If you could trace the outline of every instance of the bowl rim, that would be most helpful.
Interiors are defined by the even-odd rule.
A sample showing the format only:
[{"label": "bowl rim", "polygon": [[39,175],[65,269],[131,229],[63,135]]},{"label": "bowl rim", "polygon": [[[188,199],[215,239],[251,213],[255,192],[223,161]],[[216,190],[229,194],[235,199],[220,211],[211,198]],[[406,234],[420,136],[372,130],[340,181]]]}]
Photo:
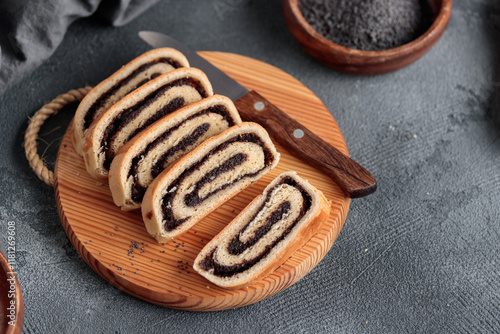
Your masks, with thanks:
[{"label": "bowl rim", "polygon": [[[16,273],[10,265],[5,255],[0,251],[0,269],[6,276],[10,273],[15,280],[15,288],[16,288],[14,300],[15,300],[15,309],[16,321],[14,326],[8,325],[7,329],[5,333],[8,334],[21,333],[22,331],[24,319],[24,305],[21,288]],[[7,309],[5,309],[0,311],[6,317],[7,313]]]},{"label": "bowl rim", "polygon": [[346,47],[336,43],[328,39],[315,30],[306,20],[303,16],[298,6],[299,0],[284,0],[288,2],[293,15],[310,38],[326,46],[332,51],[356,57],[371,58],[378,58],[382,57],[391,58],[414,52],[419,49],[425,47],[427,41],[431,42],[439,37],[446,27],[451,15],[452,3],[453,0],[441,0],[441,4],[439,10],[435,16],[432,24],[424,33],[417,38],[400,46],[383,50],[363,50]]}]

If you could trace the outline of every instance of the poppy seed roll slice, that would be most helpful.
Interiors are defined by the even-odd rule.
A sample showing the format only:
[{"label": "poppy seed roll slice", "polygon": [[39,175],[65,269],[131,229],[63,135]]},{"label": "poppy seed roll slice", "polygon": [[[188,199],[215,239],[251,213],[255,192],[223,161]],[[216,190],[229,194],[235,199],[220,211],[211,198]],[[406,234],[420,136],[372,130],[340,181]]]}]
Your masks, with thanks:
[{"label": "poppy seed roll slice", "polygon": [[131,61],[92,89],[84,98],[79,105],[73,119],[73,129],[72,140],[77,154],[84,155],[82,150],[85,133],[95,119],[101,114],[126,95],[144,84],[160,75],[182,67],[189,67],[189,63],[185,56],[177,50],[170,48],[160,48],[149,51],[143,54]]},{"label": "poppy seed roll slice", "polygon": [[261,195],[255,199],[228,225],[202,249],[194,262],[193,267],[197,272],[216,285],[226,288],[240,288],[265,277],[282,264],[296,251],[304,245],[319,229],[322,223],[329,218],[330,205],[323,193],[298,176],[295,172],[285,172],[280,175],[269,184]]},{"label": "poppy seed roll slice", "polygon": [[203,72],[194,68],[180,68],[162,75],[155,79],[150,81],[120,100],[95,120],[85,134],[85,142],[83,147],[85,166],[90,175],[97,179],[106,179],[111,162],[118,151],[123,146],[138,133],[161,118],[188,104],[196,102],[213,94],[212,86]]},{"label": "poppy seed roll slice", "polygon": [[164,242],[175,238],[185,232],[204,217],[251,184],[276,166],[279,160],[279,155],[267,132],[257,123],[244,122],[230,128],[222,133],[207,140],[195,149],[179,160],[169,169],[161,173],[148,188],[144,196],[142,204],[142,215],[148,232],[160,242]]},{"label": "poppy seed roll slice", "polygon": [[125,210],[131,210],[140,208],[144,193],[155,177],[177,160],[195,148],[207,139],[220,133],[232,126],[241,123],[241,119],[233,103],[229,98],[218,95],[214,95],[184,107],[154,123],[132,139],[123,147],[119,151],[112,161],[108,178],[111,191],[115,204]]}]

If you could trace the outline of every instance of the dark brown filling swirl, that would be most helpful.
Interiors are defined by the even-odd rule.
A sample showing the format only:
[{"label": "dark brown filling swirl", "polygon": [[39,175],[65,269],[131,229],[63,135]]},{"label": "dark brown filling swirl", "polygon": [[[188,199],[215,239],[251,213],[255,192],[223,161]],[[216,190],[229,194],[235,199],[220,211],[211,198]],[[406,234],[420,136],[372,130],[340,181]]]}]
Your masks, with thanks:
[{"label": "dark brown filling swirl", "polygon": [[[84,118],[84,129],[87,130],[94,119],[97,112],[99,110],[104,106],[111,96],[115,94],[121,87],[127,84],[143,72],[155,65],[161,63],[166,63],[170,65],[176,69],[182,67],[180,63],[170,58],[163,57],[154,60],[139,67],[124,78],[111,87],[94,102],[87,112]],[[146,78],[134,87],[131,88],[126,94],[127,94],[141,86],[147,82],[153,79],[162,74],[163,73],[153,73],[150,78]]]},{"label": "dark brown filling swirl", "polygon": [[[176,180],[171,183],[166,195],[163,197],[162,208],[164,222],[164,226],[167,231],[172,231],[191,217],[176,219],[172,207],[172,203],[175,196],[177,196],[178,187],[181,182],[195,171],[200,169],[204,162],[212,155],[226,148],[231,144],[237,142],[247,142],[254,143],[260,146],[264,153],[264,167],[253,173],[243,174],[238,177],[234,182],[235,183],[245,178],[251,178],[258,174],[274,161],[274,156],[259,136],[253,133],[244,133],[235,136],[220,144],[214,148],[197,162],[183,172]],[[204,175],[195,186],[198,190],[204,184],[213,180],[218,176],[233,169],[245,161],[248,156],[244,153],[238,153],[222,163],[216,168]],[[183,202],[188,206],[195,207],[205,200],[232,185],[229,183],[223,185],[218,189],[208,194],[202,198],[198,197],[194,192],[186,195]]]},{"label": "dark brown filling swirl", "polygon": [[[194,88],[199,92],[200,96],[204,98],[209,96],[201,82],[193,78],[188,77],[176,80],[163,86],[152,92],[141,101],[119,113],[111,123],[106,127],[101,140],[101,146],[106,153],[104,167],[109,170],[110,163],[114,157],[114,153],[109,146],[112,139],[116,134],[139,115],[149,106],[157,100],[169,90],[173,87],[184,86],[190,86]],[[167,105],[161,108],[145,122],[143,126],[139,127],[135,132],[130,135],[128,139],[132,138],[136,134],[162,117],[171,113],[184,105],[184,98],[180,97],[176,97],[170,101]]]},{"label": "dark brown filling swirl", "polygon": [[296,188],[301,192],[303,200],[299,215],[283,232],[279,237],[274,240],[271,244],[266,246],[263,251],[258,254],[251,260],[245,260],[241,263],[229,266],[220,264],[214,259],[214,255],[216,248],[200,262],[200,268],[207,271],[213,269],[213,275],[220,277],[229,277],[241,272],[245,271],[267,256],[272,249],[287,236],[310,209],[312,202],[312,198],[293,178],[286,176],[269,191],[264,201],[249,221],[233,239],[228,244],[227,252],[232,255],[242,254],[245,250],[254,245],[278,222],[288,213],[291,208],[290,202],[286,201],[282,202],[277,209],[269,214],[264,225],[259,227],[252,238],[245,242],[241,242],[238,236],[242,233],[249,227],[251,223],[264,208],[267,202],[269,202],[273,190],[280,185],[287,184]]},{"label": "dark brown filling swirl", "polygon": [[210,171],[197,183],[192,191],[185,195],[184,200],[184,204],[189,207],[194,207],[198,205],[204,201],[208,198],[212,196],[231,185],[232,184],[225,184],[209,193],[206,196],[202,197],[199,196],[199,191],[205,184],[210,182],[214,180],[218,176],[224,173],[232,170],[243,163],[248,159],[247,155],[243,153],[238,153],[233,156],[225,161],[215,168]]},{"label": "dark brown filling swirl", "polygon": [[[216,105],[207,108],[199,112],[194,114],[175,126],[167,130],[153,141],[147,145],[145,149],[138,153],[132,160],[128,175],[133,177],[134,181],[132,183],[131,196],[133,201],[138,203],[142,201],[146,188],[138,183],[138,173],[139,163],[142,156],[146,156],[148,152],[152,150],[160,144],[165,141],[186,122],[199,117],[212,113],[221,115],[228,128],[236,124],[235,123],[228,110],[224,105]],[[204,123],[199,126],[191,133],[183,138],[178,144],[170,148],[161,155],[151,169],[151,175],[153,179],[160,174],[164,169],[166,163],[170,157],[183,150],[197,141],[204,134],[210,129],[210,124]]]}]

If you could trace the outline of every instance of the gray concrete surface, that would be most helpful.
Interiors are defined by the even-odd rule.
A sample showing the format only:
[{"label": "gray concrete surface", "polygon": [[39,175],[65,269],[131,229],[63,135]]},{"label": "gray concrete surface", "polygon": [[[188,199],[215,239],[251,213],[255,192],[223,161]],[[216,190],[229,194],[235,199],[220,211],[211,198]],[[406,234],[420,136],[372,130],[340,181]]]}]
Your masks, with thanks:
[{"label": "gray concrete surface", "polygon": [[[191,1],[162,1],[130,24],[114,29],[98,17],[78,21],[71,26],[61,45],[49,60],[0,97],[0,199],[1,233],[5,235],[7,221],[16,222],[17,271],[23,291],[25,306],[25,333],[305,333],[500,333],[500,96],[500,2],[484,0],[455,0],[449,25],[441,40],[428,54],[412,65],[395,73],[372,77],[354,76],[336,72],[317,63],[300,49],[286,28],[280,1],[219,0]],[[343,230],[325,259],[301,281],[278,295],[245,308],[209,313],[185,312],[158,307],[124,294],[102,279],[87,266],[70,243],[60,223],[52,190],[36,178],[25,159],[22,144],[28,117],[58,94],[86,84],[93,85],[148,48],[137,36],[139,30],[156,30],[168,33],[197,49],[232,52],[256,58],[283,69],[303,82],[326,104],[340,126],[352,156],[376,176],[380,188],[374,195],[353,201]],[[48,138],[61,136],[71,117],[68,113],[50,120],[41,132],[60,128]],[[46,153],[49,161],[55,160],[56,151],[53,145]]]}]

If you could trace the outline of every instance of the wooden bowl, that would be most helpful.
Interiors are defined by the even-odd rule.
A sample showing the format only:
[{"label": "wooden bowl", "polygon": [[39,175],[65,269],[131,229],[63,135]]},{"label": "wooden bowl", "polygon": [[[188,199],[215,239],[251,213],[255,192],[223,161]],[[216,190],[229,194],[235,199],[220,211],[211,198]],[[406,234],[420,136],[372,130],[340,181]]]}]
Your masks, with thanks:
[{"label": "wooden bowl", "polygon": [[0,320],[0,333],[11,334],[17,334],[22,332],[24,313],[24,308],[20,285],[7,260],[4,255],[0,251],[0,313],[1,311]]},{"label": "wooden bowl", "polygon": [[298,6],[299,0],[283,0],[284,14],[289,30],[302,48],[320,62],[336,70],[353,74],[370,75],[386,73],[398,70],[412,63],[421,57],[432,48],[444,32],[450,17],[452,6],[452,0],[428,0],[434,15],[434,19],[430,28],[422,35],[411,42],[395,48],[379,51],[365,51],[344,47],[329,40],[321,35],[310,26],[302,15]]}]

